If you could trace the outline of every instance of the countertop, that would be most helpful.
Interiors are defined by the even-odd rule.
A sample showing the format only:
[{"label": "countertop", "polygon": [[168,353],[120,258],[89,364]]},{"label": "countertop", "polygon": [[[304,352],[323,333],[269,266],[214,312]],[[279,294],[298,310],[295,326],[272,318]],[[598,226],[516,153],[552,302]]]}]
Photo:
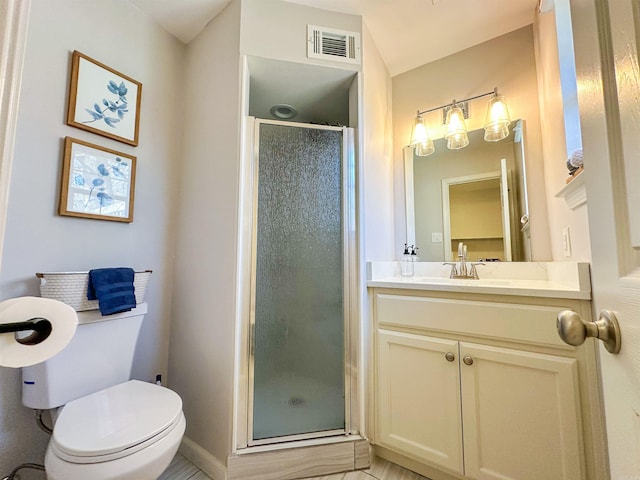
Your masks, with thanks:
[{"label": "countertop", "polygon": [[500,295],[510,295],[555,298],[591,300],[591,290],[589,264],[580,262],[501,262],[489,263],[477,267],[480,279],[448,279],[451,266],[443,266],[441,262],[416,262],[414,276],[408,277],[400,276],[400,262],[367,262],[367,287],[372,288],[393,288],[415,290],[459,292]]}]

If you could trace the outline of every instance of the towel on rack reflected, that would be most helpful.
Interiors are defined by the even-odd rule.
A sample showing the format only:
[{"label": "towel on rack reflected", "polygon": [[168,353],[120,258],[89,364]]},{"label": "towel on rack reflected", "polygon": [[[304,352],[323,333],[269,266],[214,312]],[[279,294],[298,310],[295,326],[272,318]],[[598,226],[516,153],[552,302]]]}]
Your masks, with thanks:
[{"label": "towel on rack reflected", "polygon": [[135,290],[133,284],[135,272],[132,268],[124,267],[118,268],[106,268],[89,270],[89,274],[87,296],[88,300],[98,300],[99,308],[102,315],[108,315],[121,312],[128,311],[136,307]]}]

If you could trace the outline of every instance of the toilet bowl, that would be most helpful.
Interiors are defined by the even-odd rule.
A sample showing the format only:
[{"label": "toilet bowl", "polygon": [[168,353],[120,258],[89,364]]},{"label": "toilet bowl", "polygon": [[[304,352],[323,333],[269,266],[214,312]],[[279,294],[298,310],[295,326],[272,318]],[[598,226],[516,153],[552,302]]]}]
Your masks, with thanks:
[{"label": "toilet bowl", "polygon": [[48,480],[155,480],[168,466],[177,450],[185,429],[185,421],[180,397],[170,390],[153,384],[132,380],[75,400],[62,407],[57,416],[52,436],[45,457],[45,468]]},{"label": "toilet bowl", "polygon": [[78,328],[70,343],[58,354],[39,364],[23,368],[22,402],[26,407],[51,410],[54,423],[52,435],[45,456],[45,469],[48,480],[156,480],[170,463],[178,448],[185,430],[185,418],[182,411],[182,400],[178,394],[167,388],[151,383],[130,379],[137,337],[148,307],[143,303],[130,311],[101,317],[98,311],[78,312]]}]

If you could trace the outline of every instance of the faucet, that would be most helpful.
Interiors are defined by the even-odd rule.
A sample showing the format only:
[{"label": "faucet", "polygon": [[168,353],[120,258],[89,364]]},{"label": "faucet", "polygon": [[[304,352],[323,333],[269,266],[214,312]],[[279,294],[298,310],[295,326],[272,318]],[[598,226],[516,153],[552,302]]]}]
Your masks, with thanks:
[{"label": "faucet", "polygon": [[459,242],[458,247],[458,263],[446,262],[442,265],[451,265],[452,267],[449,279],[450,278],[455,279],[479,279],[476,266],[479,265],[484,265],[484,263],[476,262],[467,263],[467,246],[462,243],[464,242]]}]

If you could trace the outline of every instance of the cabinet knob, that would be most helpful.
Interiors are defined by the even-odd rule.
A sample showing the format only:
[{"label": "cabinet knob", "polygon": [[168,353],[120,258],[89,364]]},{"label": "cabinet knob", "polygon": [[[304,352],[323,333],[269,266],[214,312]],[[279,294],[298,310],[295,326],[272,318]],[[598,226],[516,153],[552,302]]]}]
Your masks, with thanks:
[{"label": "cabinet knob", "polygon": [[454,353],[450,352],[447,352],[445,355],[445,359],[450,362],[453,362],[455,360],[455,356]]},{"label": "cabinet knob", "polygon": [[560,338],[566,343],[573,346],[578,346],[583,344],[588,337],[592,337],[597,338],[603,341],[608,352],[615,354],[619,353],[621,346],[621,337],[619,325],[614,312],[607,310],[602,310],[598,321],[584,321],[578,313],[570,310],[564,310],[558,314],[556,326]]},{"label": "cabinet knob", "polygon": [[472,365],[474,362],[473,358],[470,356],[464,356],[463,359],[463,363],[467,365]]}]

